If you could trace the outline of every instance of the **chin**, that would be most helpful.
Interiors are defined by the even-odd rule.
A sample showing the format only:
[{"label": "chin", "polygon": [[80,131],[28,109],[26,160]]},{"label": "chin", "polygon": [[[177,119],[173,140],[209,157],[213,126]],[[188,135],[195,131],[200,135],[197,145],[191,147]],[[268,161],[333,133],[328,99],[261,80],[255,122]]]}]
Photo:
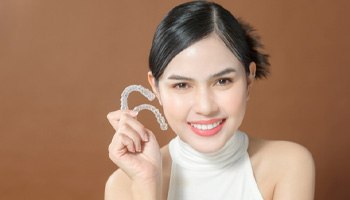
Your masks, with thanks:
[{"label": "chin", "polygon": [[181,130],[175,130],[174,129],[175,133],[180,133],[182,134],[177,134],[181,139],[183,141],[189,145],[194,149],[199,152],[204,153],[213,153],[218,151],[224,147],[226,143],[233,135],[236,132],[237,128],[236,123],[232,123],[232,121],[228,120],[227,121],[221,125],[223,125],[219,131],[215,134],[211,135],[201,135],[197,133],[187,124],[184,127],[183,125]]}]

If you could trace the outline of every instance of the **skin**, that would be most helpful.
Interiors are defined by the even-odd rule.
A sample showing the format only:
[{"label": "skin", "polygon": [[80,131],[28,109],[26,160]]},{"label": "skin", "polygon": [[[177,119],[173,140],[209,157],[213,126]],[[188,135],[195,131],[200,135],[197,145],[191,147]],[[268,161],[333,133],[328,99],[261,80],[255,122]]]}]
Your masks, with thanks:
[{"label": "skin", "polygon": [[[164,113],[170,126],[179,137],[198,151],[206,153],[218,151],[240,126],[243,120],[250,91],[254,81],[256,67],[254,63],[249,64],[250,74],[246,73],[242,65],[216,34],[212,34],[187,48],[178,54],[169,64],[160,78],[158,84],[151,73],[147,73],[149,82],[160,103],[163,107]],[[118,170],[111,175],[106,184],[105,200],[117,199],[150,199],[155,200],[167,198],[172,162],[167,145],[160,149],[154,134],[137,120],[137,114],[130,111],[122,111],[118,110],[108,114],[107,118],[116,131],[109,148],[109,154],[112,161],[119,166]],[[309,200],[313,199],[315,174],[313,159],[309,151],[301,145],[292,142],[264,140],[250,137],[248,151],[257,184],[264,199],[282,200]],[[217,134],[207,137],[199,136],[193,132],[189,124],[213,119],[224,120],[222,128]]]}]

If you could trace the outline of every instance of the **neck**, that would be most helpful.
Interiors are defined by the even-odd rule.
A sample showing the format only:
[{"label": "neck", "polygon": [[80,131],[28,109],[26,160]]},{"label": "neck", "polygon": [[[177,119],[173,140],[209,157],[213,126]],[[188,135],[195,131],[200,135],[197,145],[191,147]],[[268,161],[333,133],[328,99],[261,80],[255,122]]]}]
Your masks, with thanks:
[{"label": "neck", "polygon": [[208,170],[224,168],[233,164],[247,151],[248,145],[248,137],[243,133],[237,130],[230,139],[226,143],[221,149],[216,152],[212,153],[202,153],[194,149],[188,144],[183,141],[178,137],[173,140],[170,146],[173,150],[171,152],[173,161],[185,168],[197,170]]}]

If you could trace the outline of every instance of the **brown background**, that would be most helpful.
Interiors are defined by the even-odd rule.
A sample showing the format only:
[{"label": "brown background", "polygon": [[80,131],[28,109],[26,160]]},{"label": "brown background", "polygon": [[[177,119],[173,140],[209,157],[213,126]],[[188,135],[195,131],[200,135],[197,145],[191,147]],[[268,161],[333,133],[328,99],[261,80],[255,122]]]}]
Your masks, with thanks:
[{"label": "brown background", "polygon": [[[108,112],[119,108],[121,89],[130,84],[147,85],[146,78],[148,53],[155,28],[167,11],[182,1],[154,1],[74,0],[0,0],[0,185],[0,198],[5,200],[22,199],[34,200],[43,199],[60,200],[65,199],[102,199],[106,179],[117,167],[108,159],[107,150],[113,131],[105,117]],[[349,145],[349,101],[350,26],[349,0],[284,1],[278,0],[223,0],[218,2],[256,27],[264,42],[266,51],[271,55],[272,73],[268,80],[256,82],[242,129],[257,137],[295,141],[305,146],[313,153],[317,169],[316,199],[350,199],[349,190],[350,176]],[[146,112],[141,120],[156,132],[160,132],[154,118]],[[174,135],[158,133],[159,142],[163,145]],[[131,95],[132,105],[145,100],[139,96]]]}]

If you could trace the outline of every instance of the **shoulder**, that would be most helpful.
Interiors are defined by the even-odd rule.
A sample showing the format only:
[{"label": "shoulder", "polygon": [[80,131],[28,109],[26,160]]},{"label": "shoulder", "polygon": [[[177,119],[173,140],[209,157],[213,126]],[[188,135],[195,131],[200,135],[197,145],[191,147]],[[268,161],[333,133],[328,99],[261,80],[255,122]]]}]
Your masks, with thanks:
[{"label": "shoulder", "polygon": [[[313,157],[309,150],[303,146],[295,142],[266,140],[251,138],[250,141],[249,153],[251,157],[253,168],[256,167],[257,171],[262,173],[262,176],[269,176],[274,186],[273,193],[274,199],[312,199],[314,189],[315,173],[315,169]],[[293,195],[287,194],[288,193],[294,193]]]},{"label": "shoulder", "polygon": [[289,164],[293,163],[297,164],[301,161],[305,161],[309,164],[313,163],[312,155],[308,149],[301,145],[297,143],[288,141],[284,141],[266,140],[254,138],[250,138],[249,151],[254,156],[256,155],[265,159],[267,158],[271,161],[281,161],[280,165],[281,164]]},{"label": "shoulder", "polygon": [[170,153],[169,149],[169,145],[168,144],[164,146],[160,149],[161,151],[162,156],[162,160],[163,170],[165,169],[163,168],[168,169],[171,167],[172,162]]}]

